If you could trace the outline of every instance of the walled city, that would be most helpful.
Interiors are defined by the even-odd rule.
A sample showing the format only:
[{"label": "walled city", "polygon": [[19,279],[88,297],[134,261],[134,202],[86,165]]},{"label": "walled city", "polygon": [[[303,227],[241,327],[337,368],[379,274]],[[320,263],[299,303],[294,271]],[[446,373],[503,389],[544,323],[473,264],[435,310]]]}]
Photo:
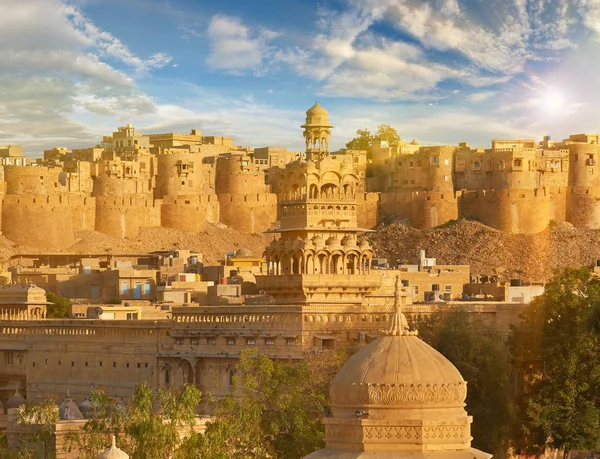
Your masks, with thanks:
[{"label": "walled city", "polygon": [[[466,145],[421,147],[414,142],[390,147],[383,140],[375,143],[369,162],[365,151],[328,152],[331,129],[327,111],[317,104],[308,110],[303,128],[306,150],[301,156],[278,146],[252,149],[233,146],[230,138],[202,136],[200,132],[141,135],[129,124],[103,139],[100,145],[82,150],[52,149],[44,152],[44,158],[28,165],[19,146],[1,149],[3,166],[2,233],[14,242],[56,251],[51,254],[19,254],[10,259],[5,273],[12,283],[0,288],[0,427],[14,444],[18,438],[13,411],[22,404],[65,397],[79,415],[61,421],[80,420],[90,393],[90,381],[105,388],[110,396],[126,399],[142,381],[153,388],[195,385],[218,399],[230,391],[241,350],[255,347],[272,358],[289,361],[303,358],[310,350],[350,348],[376,340],[386,328],[394,336],[407,336],[400,308],[408,315],[429,314],[441,304],[458,305],[504,333],[517,319],[524,304],[543,292],[543,285],[523,285],[472,276],[468,265],[442,265],[415,247],[416,263],[392,267],[379,261],[365,234],[383,218],[407,219],[418,228],[430,228],[460,217],[471,218],[509,233],[541,232],[553,219],[591,228],[600,227],[600,185],[597,180],[598,135],[575,135],[562,142],[494,141],[491,149],[471,149]],[[209,223],[221,223],[245,233],[269,232],[275,236],[260,255],[243,248],[226,254],[220,266],[203,266],[201,249],[180,248],[145,254],[76,254],[59,251],[75,242],[76,232],[85,229],[123,238],[134,238],[143,226],[160,226],[198,233]],[[75,300],[67,318],[46,320],[46,289]],[[210,412],[207,402],[200,409]]]},{"label": "walled city", "polygon": [[[174,228],[192,232],[203,231],[206,222],[221,223],[243,232],[258,233],[265,231],[286,215],[278,214],[278,203],[297,193],[327,193],[327,188],[299,189],[293,166],[301,155],[280,147],[249,148],[232,145],[232,138],[207,136],[193,128],[189,134],[141,134],[128,125],[120,128],[94,147],[70,150],[60,147],[44,151],[43,158],[32,161],[25,157],[20,146],[0,146],[2,166],[1,197],[2,204],[1,231],[10,240],[33,247],[62,248],[72,244],[78,230],[92,230],[119,237],[135,237],[142,226]],[[416,141],[389,146],[386,141],[375,140],[369,162],[365,151],[343,150],[329,154],[329,158],[340,161],[340,168],[329,171],[306,171],[325,184],[329,173],[343,181],[344,174],[353,173],[358,179],[355,191],[357,220],[361,227],[370,228],[386,218],[408,219],[417,229],[431,228],[459,218],[473,219],[508,233],[534,233],[544,230],[550,222],[569,222],[578,227],[600,228],[600,176],[597,164],[599,150],[598,135],[577,134],[557,143],[546,136],[539,144],[532,140],[494,140],[490,149],[472,148],[465,143],[454,146],[419,146]],[[328,148],[329,126],[327,112],[317,103],[307,114],[307,123],[303,125],[307,148],[306,159],[311,161]],[[291,212],[284,205],[281,212]]]}]

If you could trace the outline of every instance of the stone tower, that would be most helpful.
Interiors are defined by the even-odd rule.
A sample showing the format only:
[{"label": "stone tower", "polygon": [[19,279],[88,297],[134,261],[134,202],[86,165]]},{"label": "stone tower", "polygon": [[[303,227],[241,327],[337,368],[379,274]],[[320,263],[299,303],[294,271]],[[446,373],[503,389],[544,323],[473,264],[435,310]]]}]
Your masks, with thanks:
[{"label": "stone tower", "polygon": [[[282,235],[266,248],[265,255],[268,267],[268,276],[257,276],[257,285],[280,303],[332,303],[361,304],[365,296],[381,285],[381,275],[370,273],[370,266],[374,253],[368,241],[359,235],[369,230],[358,228],[356,196],[359,185],[359,179],[354,170],[351,154],[342,159],[324,155],[316,159],[301,160],[288,164],[279,178],[278,188],[280,192],[278,210],[281,226],[275,232]],[[316,103],[307,113],[307,123],[304,134],[307,139],[313,127],[327,128],[327,112]],[[321,131],[320,147],[326,151],[329,130]],[[310,137],[310,144],[314,146],[315,137]]]},{"label": "stone tower", "polygon": [[328,112],[316,102],[306,113],[306,122],[301,126],[304,130],[304,134],[306,149],[306,159],[315,161],[321,159],[328,154],[329,137],[333,126],[329,125],[328,120]]}]

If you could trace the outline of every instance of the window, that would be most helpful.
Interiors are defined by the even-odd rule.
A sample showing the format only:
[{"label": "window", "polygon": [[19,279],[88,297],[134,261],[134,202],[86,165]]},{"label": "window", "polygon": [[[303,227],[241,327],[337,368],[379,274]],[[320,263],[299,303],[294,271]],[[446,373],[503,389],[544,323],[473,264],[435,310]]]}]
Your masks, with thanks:
[{"label": "window", "polygon": [[208,337],[207,340],[207,344],[212,345],[216,345],[216,337]]},{"label": "window", "polygon": [[116,368],[117,364],[116,366],[116,361],[113,361],[113,368]]},{"label": "window", "polygon": [[124,281],[123,281],[121,285],[121,293],[123,294],[127,294],[128,292],[128,282]]},{"label": "window", "polygon": [[520,159],[514,159],[514,166],[517,167],[522,167],[522,160]]},{"label": "window", "polygon": [[144,295],[150,295],[151,291],[151,285],[149,281],[146,281],[144,284]]},{"label": "window", "polygon": [[227,340],[227,344],[230,345],[235,345],[236,343],[236,339],[233,337],[228,337]]},{"label": "window", "polygon": [[481,167],[481,162],[479,161],[474,161],[473,164],[473,168],[476,169],[480,169]]},{"label": "window", "polygon": [[198,345],[200,344],[200,340],[197,338],[194,338],[190,339],[190,344],[193,345]]},{"label": "window", "polygon": [[292,346],[296,344],[296,338],[286,338],[286,345],[288,346]]},{"label": "window", "polygon": [[445,165],[449,165],[449,159],[445,159],[444,162]]},{"label": "window", "polygon": [[265,338],[265,345],[270,346],[275,345],[275,339],[273,338]]},{"label": "window", "polygon": [[255,338],[247,338],[246,340],[246,344],[249,345],[255,345],[256,343]]},{"label": "window", "polygon": [[126,368],[129,368],[130,365],[128,361],[126,364]]},{"label": "window", "polygon": [[403,287],[408,287],[409,285],[409,281],[408,279],[405,279],[401,280],[401,282]]},{"label": "window", "polygon": [[137,320],[138,318],[138,312],[135,312],[131,313],[127,313],[126,315],[126,319],[129,320]]},{"label": "window", "polygon": [[439,284],[432,284],[431,290],[434,291],[439,291]]},{"label": "window", "polygon": [[103,363],[101,360],[99,363],[99,367],[103,367]]},{"label": "window", "polygon": [[71,363],[72,368],[73,367],[75,366],[75,362],[73,360]]},{"label": "window", "polygon": [[419,287],[417,286],[413,286],[413,290],[415,295],[418,295],[419,293]]},{"label": "window", "polygon": [[183,345],[184,343],[184,339],[182,338],[176,338],[175,341],[177,345]]},{"label": "window", "polygon": [[137,368],[141,368],[141,363],[138,362],[137,364]]},{"label": "window", "polygon": [[452,291],[452,285],[445,285],[444,287],[444,291],[447,292],[451,293]]},{"label": "window", "polygon": [[594,175],[594,168],[589,168],[589,175]]},{"label": "window", "polygon": [[86,360],[85,365],[87,367],[88,367],[88,363]]}]

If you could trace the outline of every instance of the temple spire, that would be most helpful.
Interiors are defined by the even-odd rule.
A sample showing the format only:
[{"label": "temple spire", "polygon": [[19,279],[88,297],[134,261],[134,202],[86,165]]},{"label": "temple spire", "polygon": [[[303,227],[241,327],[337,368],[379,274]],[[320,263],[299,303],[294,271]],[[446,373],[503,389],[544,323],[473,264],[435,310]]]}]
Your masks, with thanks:
[{"label": "temple spire", "polygon": [[406,295],[402,288],[400,276],[398,274],[396,278],[394,296],[394,308],[395,310],[391,320],[390,328],[386,331],[384,333],[389,336],[400,336],[417,335],[419,331],[410,331],[407,320],[402,311],[402,307],[406,302]]}]

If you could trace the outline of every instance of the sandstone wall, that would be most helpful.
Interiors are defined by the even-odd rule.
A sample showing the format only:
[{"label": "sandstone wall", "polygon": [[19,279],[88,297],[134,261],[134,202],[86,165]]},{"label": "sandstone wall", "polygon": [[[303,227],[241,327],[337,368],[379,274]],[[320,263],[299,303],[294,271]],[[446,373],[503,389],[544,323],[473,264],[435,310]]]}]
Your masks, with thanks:
[{"label": "sandstone wall", "polygon": [[357,226],[361,228],[371,229],[378,224],[379,198],[379,193],[357,193],[356,199],[357,205]]},{"label": "sandstone wall", "polygon": [[567,189],[566,198],[566,209],[565,220],[578,227],[592,228],[596,229],[600,228],[600,187],[571,187]]},{"label": "sandstone wall", "polygon": [[202,232],[205,228],[206,222],[213,223],[219,222],[219,201],[217,195],[212,194],[200,196],[196,195],[182,196],[175,198],[168,196],[163,199],[161,210],[161,226],[165,227],[178,229],[191,232]]},{"label": "sandstone wall", "polygon": [[46,248],[58,249],[67,247],[75,242],[74,231],[74,211],[66,197],[62,196],[32,195],[5,195],[2,206],[2,232],[9,239],[18,244]]},{"label": "sandstone wall", "polygon": [[277,195],[269,193],[259,193],[255,194],[236,195],[228,194],[219,194],[218,196],[220,207],[220,222],[239,231],[250,233],[260,233],[266,231],[277,219]]},{"label": "sandstone wall", "polygon": [[487,225],[507,233],[535,233],[543,231],[548,225],[552,215],[550,195],[546,189],[527,190],[503,190],[479,191],[466,191],[459,194],[459,216],[470,219],[477,220]]},{"label": "sandstone wall", "polygon": [[43,195],[58,194],[67,191],[66,184],[59,181],[60,168],[51,168],[39,166],[34,167],[12,166],[4,166],[4,179],[6,183],[6,194],[29,195]]},{"label": "sandstone wall", "polygon": [[458,218],[458,207],[456,199],[453,192],[435,192],[392,193],[382,193],[380,197],[380,207],[381,215],[385,216],[411,220],[412,225],[420,229],[432,228]]},{"label": "sandstone wall", "polygon": [[161,201],[150,198],[133,196],[127,197],[118,197],[112,198],[102,197],[96,198],[96,209],[95,230],[108,235],[124,238],[135,238],[139,233],[139,228],[146,226],[160,226],[161,222],[161,214],[160,210]]},{"label": "sandstone wall", "polygon": [[208,190],[210,181],[209,178],[210,167],[205,168],[202,162],[202,155],[195,153],[181,153],[162,154],[157,156],[158,172],[156,179],[156,187],[153,193],[157,199],[161,199],[168,195],[173,196],[188,196],[194,194],[203,194]]}]

